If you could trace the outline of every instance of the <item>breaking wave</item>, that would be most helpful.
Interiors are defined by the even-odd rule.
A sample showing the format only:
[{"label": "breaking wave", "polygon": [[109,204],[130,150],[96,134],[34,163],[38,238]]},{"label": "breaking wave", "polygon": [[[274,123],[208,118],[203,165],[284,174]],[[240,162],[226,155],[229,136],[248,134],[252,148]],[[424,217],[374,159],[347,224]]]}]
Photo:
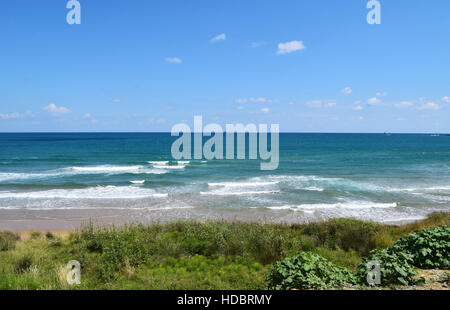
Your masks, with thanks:
[{"label": "breaking wave", "polygon": [[0,192],[0,199],[133,199],[156,198],[163,198],[168,197],[168,193],[158,193],[151,189],[147,189],[134,186],[98,186],[82,189],[56,189],[43,191],[21,192]]}]

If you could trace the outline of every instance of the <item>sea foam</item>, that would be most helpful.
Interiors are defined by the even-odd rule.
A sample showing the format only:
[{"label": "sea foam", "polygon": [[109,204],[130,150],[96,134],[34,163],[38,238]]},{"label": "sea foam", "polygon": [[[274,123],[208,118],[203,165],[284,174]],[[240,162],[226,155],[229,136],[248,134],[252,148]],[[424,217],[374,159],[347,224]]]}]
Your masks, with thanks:
[{"label": "sea foam", "polygon": [[366,201],[350,201],[348,202],[336,203],[326,204],[322,203],[314,204],[288,205],[267,207],[268,209],[279,210],[289,209],[294,211],[301,210],[312,210],[335,209],[351,209],[355,210],[357,209],[380,208],[392,208],[397,207],[397,203],[378,203]]},{"label": "sea foam", "polygon": [[168,197],[168,193],[158,193],[153,190],[134,186],[98,186],[81,189],[55,189],[43,191],[15,192],[0,192],[0,199],[133,199],[156,198],[163,198]]}]

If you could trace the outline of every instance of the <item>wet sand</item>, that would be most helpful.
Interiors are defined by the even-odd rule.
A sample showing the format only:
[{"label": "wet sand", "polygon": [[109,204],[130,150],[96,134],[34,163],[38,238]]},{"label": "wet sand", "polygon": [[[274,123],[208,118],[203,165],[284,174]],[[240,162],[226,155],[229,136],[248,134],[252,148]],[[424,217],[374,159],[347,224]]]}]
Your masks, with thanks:
[{"label": "wet sand", "polygon": [[291,223],[305,222],[304,219],[292,217],[292,212],[277,212],[276,215],[268,210],[254,210],[250,212],[241,210],[219,210],[197,209],[142,210],[123,210],[105,209],[83,210],[70,209],[72,210],[0,210],[0,230],[23,231],[35,230],[36,231],[59,230],[76,230],[82,225],[91,221],[96,225],[104,226],[109,225],[114,225],[118,226],[133,223],[137,223],[148,224],[153,222],[164,223],[181,220],[194,220],[198,221],[217,220],[256,222],[269,223],[267,222]]},{"label": "wet sand", "polygon": [[[0,210],[0,230],[23,231],[60,231],[75,230],[79,229],[82,225],[87,224],[91,221],[96,225],[104,226],[113,225],[118,226],[133,223],[149,224],[155,222],[164,223],[181,220],[210,221],[224,220],[233,221],[267,223],[282,223],[289,224],[310,222],[312,219],[305,218],[301,212],[293,212],[286,210],[277,211],[262,209],[241,210],[207,209],[193,208],[191,209],[147,209],[135,210],[113,209],[87,209],[45,210],[28,210],[24,209],[4,210]],[[387,222],[384,224],[396,225],[400,225],[413,222],[413,220],[406,221],[405,220]],[[316,218],[314,221],[326,220],[327,218]]]},{"label": "wet sand", "polygon": [[91,219],[95,224],[102,225],[121,225],[130,222],[129,215],[121,210],[53,210],[49,211],[37,210],[0,210],[0,230],[23,231],[62,231],[79,229],[83,224],[87,224]]}]

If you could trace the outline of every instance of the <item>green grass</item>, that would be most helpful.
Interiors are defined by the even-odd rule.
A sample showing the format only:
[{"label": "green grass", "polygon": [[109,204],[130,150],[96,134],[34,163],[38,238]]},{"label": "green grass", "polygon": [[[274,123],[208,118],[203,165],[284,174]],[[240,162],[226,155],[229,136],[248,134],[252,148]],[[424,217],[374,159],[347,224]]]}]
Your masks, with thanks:
[{"label": "green grass", "polygon": [[[417,223],[400,226],[390,226],[348,219],[335,219],[324,222],[293,225],[219,222],[177,222],[166,224],[136,225],[101,228],[90,223],[66,237],[62,238],[50,233],[33,233],[30,238],[21,241],[16,234],[0,231],[0,289],[263,289],[267,287],[266,276],[273,263],[303,251],[309,251],[320,255],[340,267],[355,271],[362,258],[375,248],[385,248],[391,246],[400,238],[418,229],[450,224],[450,213],[439,213]],[[78,260],[82,265],[81,285],[69,286],[65,279],[67,273],[66,264],[71,260]]]},{"label": "green grass", "polygon": [[14,248],[17,241],[21,239],[20,238],[17,234],[10,232],[5,231],[7,232],[0,232],[0,251],[7,251]]}]

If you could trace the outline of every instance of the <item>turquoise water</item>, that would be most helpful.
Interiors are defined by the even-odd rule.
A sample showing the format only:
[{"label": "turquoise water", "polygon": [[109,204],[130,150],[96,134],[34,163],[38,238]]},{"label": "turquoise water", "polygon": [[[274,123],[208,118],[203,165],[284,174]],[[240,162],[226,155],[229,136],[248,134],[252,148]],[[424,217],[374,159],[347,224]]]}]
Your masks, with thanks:
[{"label": "turquoise water", "polygon": [[262,211],[275,216],[279,214],[301,220],[312,220],[338,216],[385,221],[401,221],[419,219],[434,211],[450,211],[450,137],[430,135],[334,134],[280,134],[280,167],[273,171],[260,171],[260,160],[194,160],[174,161],[170,154],[171,143],[176,139],[169,134],[103,133],[37,134],[0,134],[0,210],[21,210],[110,209],[153,210],[195,209],[199,213],[211,213],[227,210],[245,212],[246,216]]}]

